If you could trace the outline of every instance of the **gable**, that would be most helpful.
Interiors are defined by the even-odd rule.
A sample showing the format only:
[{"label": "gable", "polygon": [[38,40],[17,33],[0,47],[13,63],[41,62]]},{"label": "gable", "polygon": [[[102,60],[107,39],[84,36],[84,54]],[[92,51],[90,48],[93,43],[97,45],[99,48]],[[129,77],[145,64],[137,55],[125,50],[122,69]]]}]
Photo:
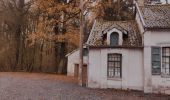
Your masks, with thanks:
[{"label": "gable", "polygon": [[113,25],[107,28],[103,31],[103,34],[107,34],[105,33],[109,32],[113,31],[111,32],[115,31],[119,33],[120,32],[127,35],[128,31],[118,25],[117,26]]}]

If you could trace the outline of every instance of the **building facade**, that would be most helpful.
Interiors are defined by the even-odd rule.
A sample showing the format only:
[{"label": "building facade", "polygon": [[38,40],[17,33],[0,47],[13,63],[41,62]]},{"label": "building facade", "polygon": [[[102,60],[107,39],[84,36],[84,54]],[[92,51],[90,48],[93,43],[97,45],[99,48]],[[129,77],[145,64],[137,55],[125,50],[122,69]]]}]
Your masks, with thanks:
[{"label": "building facade", "polygon": [[[85,57],[84,61],[87,66],[87,73],[86,71],[87,76],[86,83],[87,87],[94,88],[114,88],[128,90],[128,89],[145,91],[143,92],[148,93],[161,93],[170,94],[170,5],[149,5],[145,7],[143,6],[139,6],[136,4],[137,11],[135,20],[127,21],[106,21],[101,19],[97,19],[94,24],[86,44],[86,47],[88,51],[87,55],[83,56]],[[75,55],[79,55],[78,50],[68,55],[68,73],[75,73],[75,61],[78,61],[79,58],[76,58]],[[75,74],[67,74],[72,76]]]}]

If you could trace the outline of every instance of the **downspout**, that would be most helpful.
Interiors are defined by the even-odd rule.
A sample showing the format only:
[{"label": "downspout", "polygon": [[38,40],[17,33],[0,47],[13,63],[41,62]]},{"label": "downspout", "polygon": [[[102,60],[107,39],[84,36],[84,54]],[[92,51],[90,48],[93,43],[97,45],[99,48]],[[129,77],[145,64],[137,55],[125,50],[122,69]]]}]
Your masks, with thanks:
[{"label": "downspout", "polygon": [[86,47],[88,51],[87,58],[87,82],[86,80],[87,84],[86,82],[86,87],[89,87],[88,82],[89,84],[89,53],[90,49],[88,44]]},{"label": "downspout", "polygon": [[139,14],[139,16],[143,26],[145,27],[146,25],[142,16],[142,14],[139,7],[138,3],[135,1],[135,5],[137,9],[137,11]]},{"label": "downspout", "polygon": [[144,47],[144,35],[146,31],[146,24],[143,17],[138,4],[135,0],[135,5],[140,18],[140,20],[142,23],[143,28],[144,32],[143,31],[142,35],[143,40],[142,38],[142,44]]},{"label": "downspout", "polygon": [[144,46],[143,51],[143,60],[142,58],[143,66],[143,91],[145,91],[145,71],[144,60],[144,47],[145,49],[144,42],[144,34],[145,34],[147,30],[146,29],[146,24],[143,17],[138,4],[135,0],[135,4],[137,11],[138,15],[139,13],[139,18],[141,22],[143,27],[142,38],[142,42],[143,48]]}]

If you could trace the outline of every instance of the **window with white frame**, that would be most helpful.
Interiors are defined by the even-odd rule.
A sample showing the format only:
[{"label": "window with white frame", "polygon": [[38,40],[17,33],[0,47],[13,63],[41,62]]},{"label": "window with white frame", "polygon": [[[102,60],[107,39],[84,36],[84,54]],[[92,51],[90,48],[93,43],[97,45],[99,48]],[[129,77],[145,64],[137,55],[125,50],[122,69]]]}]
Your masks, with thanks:
[{"label": "window with white frame", "polygon": [[121,78],[122,63],[122,56],[123,55],[119,54],[111,53],[113,54],[108,54],[108,65],[107,72],[108,78]]},{"label": "window with white frame", "polygon": [[162,73],[166,75],[170,75],[170,47],[166,47],[162,48]]},{"label": "window with white frame", "polygon": [[162,75],[160,74],[165,75],[170,75],[170,47],[161,47],[163,48],[159,47],[152,47],[152,74],[155,75]]}]

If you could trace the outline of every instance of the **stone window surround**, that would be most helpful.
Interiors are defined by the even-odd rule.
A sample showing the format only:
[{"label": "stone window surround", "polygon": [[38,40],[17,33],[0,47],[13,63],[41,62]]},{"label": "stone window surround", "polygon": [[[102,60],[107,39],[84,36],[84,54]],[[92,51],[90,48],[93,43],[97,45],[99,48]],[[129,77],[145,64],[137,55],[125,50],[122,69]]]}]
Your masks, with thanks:
[{"label": "stone window surround", "polygon": [[118,41],[118,45],[122,45],[123,41],[123,33],[119,30],[115,28],[113,28],[113,29],[107,32],[107,45],[110,45],[110,37],[113,32],[114,32],[118,33],[119,37]]}]

